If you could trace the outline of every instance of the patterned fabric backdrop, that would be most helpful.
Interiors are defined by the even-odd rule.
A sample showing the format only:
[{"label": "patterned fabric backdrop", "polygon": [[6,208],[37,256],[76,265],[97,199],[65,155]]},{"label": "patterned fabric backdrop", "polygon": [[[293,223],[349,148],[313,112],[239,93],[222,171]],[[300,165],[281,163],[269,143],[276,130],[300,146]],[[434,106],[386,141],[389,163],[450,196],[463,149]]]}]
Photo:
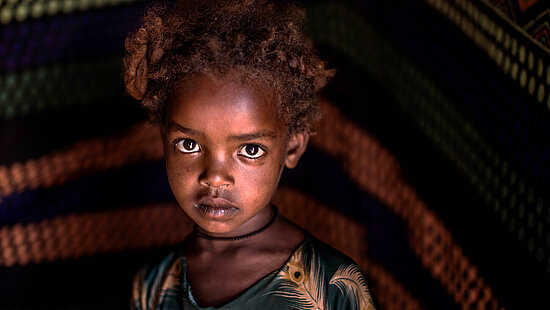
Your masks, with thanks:
[{"label": "patterned fabric backdrop", "polygon": [[[366,274],[377,309],[550,309],[550,42],[549,37],[550,11],[547,0],[513,0],[331,0],[303,1],[309,16],[307,31],[338,74],[323,94],[324,120],[298,168],[285,173],[275,201],[283,213],[326,242],[353,257]],[[0,0],[0,309],[128,309],[132,277],[139,266],[164,254],[169,246],[183,240],[193,227],[189,219],[178,209],[167,184],[158,129],[146,122],[145,114],[123,90],[121,62],[125,35],[135,27],[147,2],[136,0]]]}]

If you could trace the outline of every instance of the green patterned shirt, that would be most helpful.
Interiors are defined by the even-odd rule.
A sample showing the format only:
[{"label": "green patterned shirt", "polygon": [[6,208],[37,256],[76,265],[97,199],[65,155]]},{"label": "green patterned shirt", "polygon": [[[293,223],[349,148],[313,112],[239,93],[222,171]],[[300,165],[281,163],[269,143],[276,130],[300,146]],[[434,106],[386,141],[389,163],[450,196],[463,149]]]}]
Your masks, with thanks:
[{"label": "green patterned shirt", "polygon": [[136,310],[155,309],[258,309],[266,310],[275,309],[362,309],[374,310],[374,306],[363,275],[357,265],[348,257],[306,233],[305,239],[290,257],[282,268],[269,274],[257,282],[238,297],[225,305],[220,307],[210,307],[202,308],[194,301],[191,288],[186,279],[186,258],[178,251],[174,251],[157,265],[150,268],[143,268],[136,276],[133,289],[132,306]]}]

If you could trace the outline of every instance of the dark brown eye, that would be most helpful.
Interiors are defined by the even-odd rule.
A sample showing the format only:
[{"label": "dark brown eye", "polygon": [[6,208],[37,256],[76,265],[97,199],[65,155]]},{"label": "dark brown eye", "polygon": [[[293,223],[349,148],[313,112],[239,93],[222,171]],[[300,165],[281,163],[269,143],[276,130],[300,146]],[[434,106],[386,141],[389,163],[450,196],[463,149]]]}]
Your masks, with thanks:
[{"label": "dark brown eye", "polygon": [[176,143],[176,147],[178,151],[185,153],[191,153],[198,152],[200,149],[198,143],[191,139],[183,139]]},{"label": "dark brown eye", "polygon": [[247,154],[252,156],[257,154],[259,150],[259,147],[255,145],[248,145],[245,147],[245,151]]},{"label": "dark brown eye", "polygon": [[238,154],[239,154],[251,159],[255,159],[258,158],[264,154],[266,152],[259,145],[253,144],[249,144],[242,146],[239,150]]}]

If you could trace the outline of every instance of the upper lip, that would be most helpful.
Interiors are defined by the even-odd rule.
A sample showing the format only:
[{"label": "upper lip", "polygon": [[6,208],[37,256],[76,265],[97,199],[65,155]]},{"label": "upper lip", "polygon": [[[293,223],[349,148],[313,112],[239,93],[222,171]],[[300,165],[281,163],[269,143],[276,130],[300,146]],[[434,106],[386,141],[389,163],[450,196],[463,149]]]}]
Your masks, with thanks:
[{"label": "upper lip", "polygon": [[235,208],[235,207],[231,201],[223,197],[204,196],[199,199],[198,198],[197,204],[201,204],[206,205],[213,207],[230,207]]},{"label": "upper lip", "polygon": [[236,207],[233,202],[235,200],[232,192],[226,190],[207,188],[202,188],[197,192],[196,199],[196,203],[210,206],[215,207]]}]

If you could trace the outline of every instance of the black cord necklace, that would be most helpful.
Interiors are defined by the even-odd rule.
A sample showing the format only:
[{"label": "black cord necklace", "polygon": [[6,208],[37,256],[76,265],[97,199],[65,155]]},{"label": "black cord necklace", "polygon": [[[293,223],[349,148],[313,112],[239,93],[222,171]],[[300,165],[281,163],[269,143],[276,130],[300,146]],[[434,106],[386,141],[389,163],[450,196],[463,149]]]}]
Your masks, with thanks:
[{"label": "black cord necklace", "polygon": [[230,237],[216,237],[205,234],[202,233],[198,231],[197,227],[195,224],[194,233],[195,233],[197,237],[199,237],[211,240],[224,241],[236,241],[246,239],[256,235],[264,231],[268,228],[275,222],[278,217],[278,211],[277,207],[274,207],[274,211],[275,213],[272,219],[265,225],[257,230],[240,236]]}]

